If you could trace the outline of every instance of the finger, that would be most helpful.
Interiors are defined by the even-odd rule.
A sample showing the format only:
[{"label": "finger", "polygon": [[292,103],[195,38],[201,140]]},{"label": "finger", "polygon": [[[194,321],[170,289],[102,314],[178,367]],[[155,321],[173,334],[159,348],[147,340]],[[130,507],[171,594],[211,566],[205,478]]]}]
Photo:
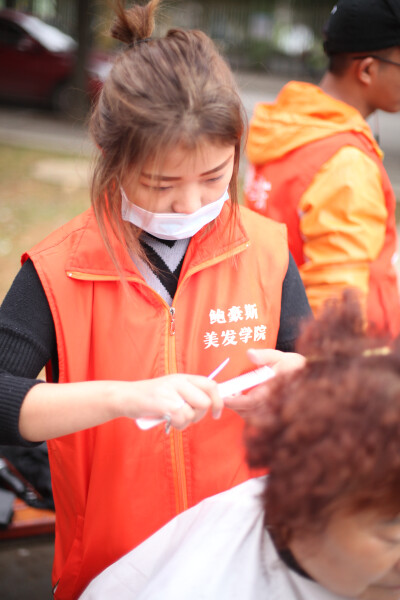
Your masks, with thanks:
[{"label": "finger", "polygon": [[224,405],[224,400],[220,395],[218,391],[218,386],[216,382],[205,377],[201,376],[188,376],[190,382],[205,393],[209,400],[209,406],[211,409],[213,418],[216,419],[220,418]]},{"label": "finger", "polygon": [[224,405],[228,408],[235,410],[243,408],[246,404],[246,400],[244,395],[242,394],[234,394],[236,395],[229,396],[224,398]]},{"label": "finger", "polygon": [[248,358],[254,363],[258,365],[267,365],[272,367],[282,360],[283,352],[275,349],[263,349],[259,350],[255,349],[248,349],[247,354]]},{"label": "finger", "polygon": [[266,382],[257,386],[245,394],[240,394],[226,398],[225,401],[225,405],[229,408],[242,415],[250,413],[265,403],[268,399],[270,382]]},{"label": "finger", "polygon": [[172,385],[172,381],[161,380],[158,386],[153,390],[153,394],[157,407],[156,409],[157,413],[172,415],[181,409],[185,405],[185,400],[176,388],[176,385]]},{"label": "finger", "polygon": [[176,390],[186,403],[183,409],[178,411],[174,421],[177,428],[184,428],[190,422],[197,422],[203,418],[210,408],[213,412],[214,418],[219,418],[223,407],[223,401],[218,392],[218,388],[216,383],[202,376],[197,376],[185,375],[175,379]]},{"label": "finger", "polygon": [[[189,425],[197,420],[197,411],[192,407],[188,404],[184,403],[181,408],[175,411],[171,416],[171,423],[174,428],[178,430],[183,430]],[[204,414],[207,411],[198,411]]]},{"label": "finger", "polygon": [[206,413],[211,405],[211,401],[207,394],[197,387],[183,375],[174,375],[164,379],[161,386],[156,391],[159,404],[159,408],[168,424],[179,430],[185,429],[188,425],[201,419]]},{"label": "finger", "polygon": [[294,352],[284,352],[273,349],[265,349],[261,350],[249,349],[247,352],[249,358],[258,364],[262,364],[270,366],[274,370],[276,374],[289,373],[305,366],[306,360],[304,356]]},{"label": "finger", "polygon": [[260,403],[260,396],[254,394],[254,390],[250,393],[246,394],[240,394],[233,396],[231,396],[225,399],[225,405],[226,407],[236,411],[249,411],[251,410]]}]

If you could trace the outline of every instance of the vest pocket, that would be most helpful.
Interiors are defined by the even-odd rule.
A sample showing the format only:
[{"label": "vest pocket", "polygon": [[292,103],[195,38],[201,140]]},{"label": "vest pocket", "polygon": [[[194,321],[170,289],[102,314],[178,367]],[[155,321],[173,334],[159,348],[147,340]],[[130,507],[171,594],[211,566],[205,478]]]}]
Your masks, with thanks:
[{"label": "vest pocket", "polygon": [[78,515],[76,520],[74,540],[64,566],[60,577],[53,589],[53,597],[57,600],[73,600],[75,596],[77,580],[81,570],[82,562],[82,542],[83,534],[84,518]]}]

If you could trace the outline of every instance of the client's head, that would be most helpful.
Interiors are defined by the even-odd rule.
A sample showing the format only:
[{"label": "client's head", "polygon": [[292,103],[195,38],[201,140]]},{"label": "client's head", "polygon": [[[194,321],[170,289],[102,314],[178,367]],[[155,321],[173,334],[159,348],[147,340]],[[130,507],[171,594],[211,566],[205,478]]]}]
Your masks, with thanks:
[{"label": "client's head", "polygon": [[[341,301],[328,304],[318,320],[308,325],[299,341],[298,350],[308,358],[306,366],[293,374],[278,377],[264,388],[266,401],[252,418],[247,428],[248,462],[253,467],[268,466],[269,475],[264,495],[265,523],[279,549],[290,549],[300,564],[311,577],[330,590],[347,597],[368,600],[394,600],[400,598],[400,343],[395,343],[389,350],[384,341],[371,337],[365,332],[356,296],[348,291]],[[260,386],[255,392],[259,396],[264,392]]]}]

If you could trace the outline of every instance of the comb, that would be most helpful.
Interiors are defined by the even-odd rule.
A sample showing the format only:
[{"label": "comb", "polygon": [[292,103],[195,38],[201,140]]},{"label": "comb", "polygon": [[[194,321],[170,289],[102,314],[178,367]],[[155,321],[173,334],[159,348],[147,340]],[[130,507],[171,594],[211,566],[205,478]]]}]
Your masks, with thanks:
[{"label": "comb", "polygon": [[226,398],[252,388],[266,381],[275,375],[274,371],[269,366],[263,366],[259,368],[241,375],[222,383],[218,384],[218,390],[221,397]]},{"label": "comb", "polygon": [[[252,388],[266,381],[275,375],[274,371],[269,366],[264,366],[241,375],[222,383],[218,384],[218,390],[221,397],[226,398]],[[161,423],[165,422],[165,419],[137,418],[136,422],[139,428],[143,430],[149,429]]]}]

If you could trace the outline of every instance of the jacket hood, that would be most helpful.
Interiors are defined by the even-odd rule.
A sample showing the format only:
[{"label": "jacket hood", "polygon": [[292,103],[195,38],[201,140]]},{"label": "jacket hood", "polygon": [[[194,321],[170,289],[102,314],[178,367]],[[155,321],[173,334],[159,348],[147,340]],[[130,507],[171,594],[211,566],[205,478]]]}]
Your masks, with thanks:
[{"label": "jacket hood", "polygon": [[247,153],[250,162],[256,165],[278,159],[297,148],[320,139],[343,132],[355,132],[364,134],[371,142],[378,155],[382,157],[382,153],[374,138],[370,127],[357,109],[328,95],[315,85],[307,83],[294,81],[285,85],[278,96],[276,102],[272,104],[262,103],[256,105],[250,124]]}]

